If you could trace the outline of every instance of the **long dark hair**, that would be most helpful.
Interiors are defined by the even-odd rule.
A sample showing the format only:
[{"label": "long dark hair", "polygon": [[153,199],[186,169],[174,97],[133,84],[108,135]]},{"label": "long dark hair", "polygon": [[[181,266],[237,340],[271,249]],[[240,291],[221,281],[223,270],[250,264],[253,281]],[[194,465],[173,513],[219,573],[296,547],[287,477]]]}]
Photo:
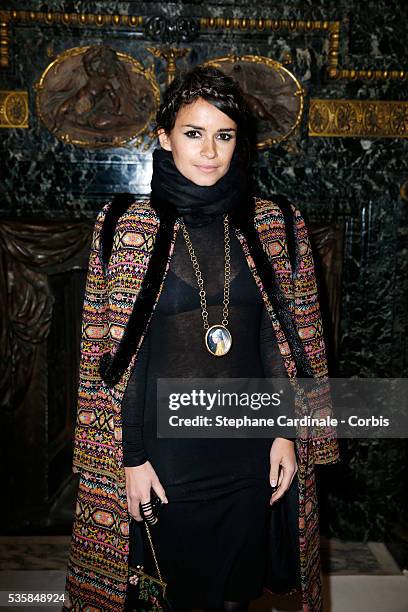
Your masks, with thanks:
[{"label": "long dark hair", "polygon": [[254,119],[244,98],[242,90],[237,82],[217,68],[210,66],[197,66],[189,71],[178,74],[164,93],[163,100],[156,115],[156,132],[160,127],[168,134],[173,130],[178,112],[183,105],[192,103],[199,98],[206,100],[228,116],[237,124],[237,145],[238,151],[247,165],[250,163],[254,149],[253,135],[255,134],[254,125]]}]

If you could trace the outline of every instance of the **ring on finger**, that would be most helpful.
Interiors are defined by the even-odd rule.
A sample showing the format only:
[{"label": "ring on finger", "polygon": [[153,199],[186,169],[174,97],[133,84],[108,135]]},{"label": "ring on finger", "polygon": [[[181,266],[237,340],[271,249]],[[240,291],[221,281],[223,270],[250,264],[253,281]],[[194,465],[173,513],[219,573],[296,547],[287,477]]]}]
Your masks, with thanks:
[{"label": "ring on finger", "polygon": [[140,503],[140,505],[144,510],[147,509],[151,508],[152,506],[152,502],[150,501],[144,503]]},{"label": "ring on finger", "polygon": [[143,517],[147,522],[151,522],[154,521],[155,518],[157,518],[154,514],[152,510],[148,511],[150,512],[142,512],[143,516]]},{"label": "ring on finger", "polygon": [[148,513],[142,512],[144,520],[148,523],[153,525],[154,524],[156,523],[158,519],[157,518],[154,514],[152,510],[151,509]]}]

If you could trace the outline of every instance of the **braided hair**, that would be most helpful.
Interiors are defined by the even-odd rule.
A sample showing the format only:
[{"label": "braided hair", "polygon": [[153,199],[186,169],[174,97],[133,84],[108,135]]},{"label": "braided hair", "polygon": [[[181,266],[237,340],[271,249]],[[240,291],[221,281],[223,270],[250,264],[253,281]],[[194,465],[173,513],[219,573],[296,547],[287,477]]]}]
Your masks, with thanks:
[{"label": "braided hair", "polygon": [[178,111],[184,105],[189,104],[201,98],[213,105],[237,123],[237,146],[245,162],[249,165],[252,152],[254,148],[253,136],[255,132],[253,123],[254,119],[249,109],[240,86],[235,80],[218,69],[211,66],[196,66],[196,67],[178,75],[167,88],[164,94],[162,102],[156,115],[156,131],[162,127],[168,135],[174,127]]}]

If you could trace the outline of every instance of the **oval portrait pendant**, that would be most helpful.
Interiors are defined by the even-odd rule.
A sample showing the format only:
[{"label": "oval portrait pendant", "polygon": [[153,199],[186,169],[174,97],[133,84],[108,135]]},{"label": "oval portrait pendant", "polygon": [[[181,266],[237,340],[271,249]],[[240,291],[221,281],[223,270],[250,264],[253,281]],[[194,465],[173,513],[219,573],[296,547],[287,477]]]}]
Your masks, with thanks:
[{"label": "oval portrait pendant", "polygon": [[205,337],[205,344],[208,351],[215,356],[222,356],[226,355],[229,351],[231,347],[232,343],[232,337],[229,331],[225,326],[221,324],[217,324],[210,327],[207,331]]}]

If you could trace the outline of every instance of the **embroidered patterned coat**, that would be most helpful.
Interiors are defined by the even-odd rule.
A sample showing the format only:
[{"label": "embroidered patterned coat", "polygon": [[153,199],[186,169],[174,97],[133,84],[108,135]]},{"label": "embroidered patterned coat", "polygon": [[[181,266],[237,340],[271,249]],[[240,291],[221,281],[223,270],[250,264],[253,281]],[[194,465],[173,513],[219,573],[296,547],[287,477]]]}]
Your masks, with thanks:
[{"label": "embroidered patterned coat", "polygon": [[[106,204],[97,217],[93,234],[83,309],[77,420],[75,433],[73,471],[80,476],[67,577],[64,609],[115,612],[123,611],[128,574],[129,526],[122,447],[121,403],[142,342],[160,295],[169,266],[180,225],[177,219],[155,209],[151,201],[137,201],[128,195]],[[298,378],[305,376],[324,382],[327,378],[327,365],[312,253],[305,223],[299,210],[277,195],[274,201],[255,199],[252,229],[237,221],[231,223],[242,246],[247,261],[269,313],[287,373],[296,389]],[[304,612],[322,611],[321,574],[319,550],[318,509],[315,486],[314,464],[338,462],[339,456],[335,431],[323,427],[313,439],[299,432],[296,447],[298,467],[299,539],[300,575]],[[321,417],[328,410],[326,402],[320,399],[328,393],[323,384],[321,392],[300,393],[296,407],[298,414],[304,414],[304,396]]]}]

